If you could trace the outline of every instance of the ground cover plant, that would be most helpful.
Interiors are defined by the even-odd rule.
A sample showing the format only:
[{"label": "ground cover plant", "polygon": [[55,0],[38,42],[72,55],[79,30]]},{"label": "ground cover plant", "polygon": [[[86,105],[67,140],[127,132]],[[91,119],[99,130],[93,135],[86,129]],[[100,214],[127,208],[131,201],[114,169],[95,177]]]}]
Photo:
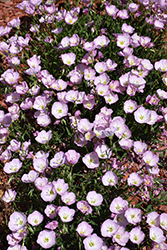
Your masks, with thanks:
[{"label": "ground cover plant", "polygon": [[10,187],[1,198],[6,202],[12,204],[12,211],[9,219],[6,223],[10,231],[6,238],[9,250],[53,249],[88,250],[166,249],[167,213],[159,211],[159,205],[167,205],[166,172],[166,150],[158,151],[156,145],[160,143],[159,138],[167,136],[167,62],[164,38],[166,23],[166,2],[162,0],[118,1],[105,1],[101,2],[85,0],[74,2],[65,1],[62,7],[56,8],[56,1],[31,0],[20,3],[17,7],[24,10],[30,17],[30,22],[23,26],[19,19],[14,19],[5,27],[0,27],[0,52],[4,62],[0,69],[0,88],[9,109],[0,108],[0,158],[2,167],[9,176]]}]

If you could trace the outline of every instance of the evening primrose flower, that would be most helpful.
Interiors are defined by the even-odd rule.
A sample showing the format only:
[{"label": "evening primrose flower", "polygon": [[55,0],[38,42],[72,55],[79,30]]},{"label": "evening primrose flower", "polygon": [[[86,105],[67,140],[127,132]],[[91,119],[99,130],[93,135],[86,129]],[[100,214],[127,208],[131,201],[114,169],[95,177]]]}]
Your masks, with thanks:
[{"label": "evening primrose flower", "polygon": [[86,197],[86,199],[90,205],[95,206],[100,206],[102,204],[103,200],[103,196],[100,194],[99,194],[95,191],[92,191],[88,192],[88,193]]},{"label": "evening primrose flower", "polygon": [[63,117],[67,115],[68,111],[68,105],[62,102],[54,102],[54,104],[52,106],[51,112],[53,116],[57,119],[61,119]]},{"label": "evening primrose flower", "polygon": [[110,219],[108,219],[104,221],[101,226],[101,235],[104,237],[111,237],[115,234],[119,227],[119,225],[117,223]]},{"label": "evening primrose flower", "polygon": [[110,40],[108,39],[109,38],[104,35],[101,36],[98,36],[98,37],[93,40],[95,41],[93,41],[95,46],[97,49],[101,49],[103,47],[107,47],[110,42]]},{"label": "evening primrose flower", "polygon": [[36,210],[32,213],[30,214],[29,215],[27,218],[28,223],[32,225],[32,226],[36,226],[40,224],[43,220],[44,218],[42,214]]},{"label": "evening primrose flower", "polygon": [[128,178],[127,181],[129,186],[134,186],[132,185],[136,186],[140,186],[143,182],[143,179],[140,175],[135,172],[136,173],[131,173]]},{"label": "evening primrose flower", "polygon": [[54,246],[56,242],[55,238],[56,240],[56,233],[53,231],[48,230],[45,230],[41,231],[38,235],[37,242],[42,248],[47,249],[53,246],[53,244]]},{"label": "evening primrose flower", "polygon": [[148,150],[149,151],[147,151],[143,154],[143,158],[144,162],[150,166],[156,166],[159,160],[159,159],[158,155],[154,154],[153,152]]},{"label": "evening primrose flower", "polygon": [[5,163],[4,170],[6,173],[10,174],[18,172],[22,166],[22,163],[18,158],[14,158],[12,161]]},{"label": "evening primrose flower", "polygon": [[69,165],[73,165],[77,163],[80,157],[80,153],[79,153],[72,149],[71,149],[69,150],[65,153],[65,154],[67,162]]},{"label": "evening primrose flower", "polygon": [[137,102],[130,99],[130,100],[125,101],[124,105],[124,109],[125,113],[134,113],[132,112],[136,110],[138,106]]},{"label": "evening primrose flower", "polygon": [[62,194],[61,199],[66,205],[70,205],[75,203],[76,201],[76,197],[75,193],[66,191],[66,192]]},{"label": "evening primrose flower", "polygon": [[83,222],[79,223],[76,230],[81,237],[86,237],[90,236],[93,231],[93,228],[85,221],[81,221]]},{"label": "evening primrose flower", "polygon": [[42,188],[41,197],[44,201],[48,201],[50,202],[54,200],[56,198],[57,194],[57,193],[53,184],[52,183],[48,183],[50,184],[47,184]]},{"label": "evening primrose flower", "polygon": [[56,217],[57,213],[58,213],[57,209],[58,207],[57,206],[53,204],[48,204],[50,205],[47,205],[44,211],[44,212],[48,218],[49,217],[50,219],[54,219],[52,218]]},{"label": "evening primrose flower", "polygon": [[125,216],[128,222],[134,225],[135,225],[140,222],[141,222],[141,210],[137,208],[128,208],[125,212]]},{"label": "evening primrose flower", "polygon": [[65,65],[71,66],[71,65],[75,63],[76,56],[73,52],[69,52],[71,53],[62,54],[60,57]]},{"label": "evening primrose flower", "polygon": [[2,197],[2,200],[8,203],[14,201],[17,194],[16,191],[12,191],[12,189],[8,189],[8,191],[7,189]]},{"label": "evening primrose flower", "polygon": [[147,144],[143,142],[139,141],[135,141],[133,145],[134,147],[134,152],[138,155],[140,155],[144,153],[147,149]]},{"label": "evening primrose flower", "polygon": [[68,208],[70,207],[63,206],[61,207],[60,208],[58,212],[58,214],[60,218],[63,222],[69,222],[73,220],[73,217],[75,213],[75,210],[73,209]]},{"label": "evening primrose flower", "polygon": [[96,152],[92,152],[90,153],[85,155],[82,159],[83,162],[88,168],[93,169],[99,167],[99,160],[98,156]]},{"label": "evening primrose flower", "polygon": [[166,72],[167,70],[167,59],[162,59],[159,61],[155,62],[155,66],[154,64],[156,70],[159,70],[161,72]]},{"label": "evening primrose flower", "polygon": [[54,156],[55,157],[50,160],[50,165],[52,168],[56,168],[64,164],[66,159],[65,153],[62,151],[57,152]]},{"label": "evening primrose flower", "polygon": [[74,24],[78,19],[77,15],[75,15],[69,11],[68,10],[65,16],[65,19],[64,19],[67,24],[70,25]]},{"label": "evening primrose flower", "polygon": [[42,144],[46,144],[52,137],[52,132],[50,129],[47,133],[45,130],[41,130],[43,131],[39,132],[37,137],[35,137],[35,140]]},{"label": "evening primrose flower", "polygon": [[90,214],[92,211],[91,205],[90,207],[87,202],[88,201],[83,201],[85,200],[77,202],[77,209],[79,210],[86,215]]},{"label": "evening primrose flower", "polygon": [[149,235],[150,239],[157,243],[163,243],[166,239],[167,238],[163,235],[163,231],[158,227],[151,227],[149,230]]},{"label": "evening primrose flower", "polygon": [[150,225],[148,226],[156,227],[154,226],[159,227],[160,223],[160,217],[158,213],[154,211],[150,213],[147,215],[147,219],[146,222]]},{"label": "evening primrose flower", "polygon": [[111,203],[110,206],[110,208],[109,208],[112,213],[119,214],[124,213],[124,212],[128,207],[128,201],[124,200],[120,197],[115,198]]},{"label": "evening primrose flower", "polygon": [[119,34],[116,39],[117,39],[117,46],[123,49],[124,48],[129,46],[130,42],[130,35],[126,33],[122,34]]},{"label": "evening primrose flower", "polygon": [[118,180],[118,178],[116,174],[112,171],[107,171],[102,178],[102,182],[104,186],[113,186],[117,184]]},{"label": "evening primrose flower", "polygon": [[130,236],[130,239],[133,243],[138,245],[144,240],[145,236],[145,234],[141,231],[141,227],[139,226],[134,228],[129,232]]},{"label": "evening primrose flower", "polygon": [[130,237],[130,235],[126,230],[125,232],[125,228],[122,226],[121,225],[113,236],[113,242],[117,242],[119,245],[124,246],[125,246],[128,241]]},{"label": "evening primrose flower", "polygon": [[52,182],[56,190],[56,191],[59,195],[63,195],[68,189],[69,187],[68,183],[65,183],[64,179],[57,179],[59,180],[55,181]]},{"label": "evening primrose flower", "polygon": [[95,234],[93,234],[89,236],[83,240],[83,243],[86,250],[97,250],[101,249],[101,248],[103,244],[103,240],[94,233]]},{"label": "evening primrose flower", "polygon": [[160,216],[160,225],[162,229],[167,230],[167,213],[162,213]]},{"label": "evening primrose flower", "polygon": [[149,122],[150,116],[151,116],[150,114],[150,110],[146,109],[143,107],[139,107],[134,113],[134,117],[136,121],[137,122],[141,124]]},{"label": "evening primrose flower", "polygon": [[115,20],[117,12],[119,11],[116,7],[115,5],[106,4],[105,7],[106,13],[110,16],[112,16]]},{"label": "evening primrose flower", "polygon": [[26,215],[22,214],[24,213],[19,212],[15,211],[17,212],[13,212],[10,216],[8,226],[11,231],[16,231],[20,229],[25,226],[25,225],[27,221]]}]

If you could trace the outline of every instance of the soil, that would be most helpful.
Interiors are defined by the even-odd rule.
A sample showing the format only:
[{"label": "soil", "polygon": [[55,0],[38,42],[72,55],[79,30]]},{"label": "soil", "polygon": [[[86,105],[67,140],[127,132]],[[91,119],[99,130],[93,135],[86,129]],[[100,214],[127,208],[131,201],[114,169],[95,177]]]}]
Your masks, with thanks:
[{"label": "soil", "polygon": [[[1,162],[0,164],[0,236],[1,234],[0,241],[0,249],[4,249],[5,250],[7,247],[7,243],[5,239],[5,237],[10,231],[7,226],[8,220],[9,222],[9,217],[12,212],[12,208],[13,208],[11,203],[5,203],[1,198],[4,193],[7,189],[11,188],[10,184],[8,184],[9,177],[3,170]],[[26,22],[28,19],[28,15],[26,15],[23,11],[16,8],[16,5],[22,2],[22,0],[0,0],[0,27],[2,26],[6,26],[8,22],[15,18],[20,17],[22,23]],[[165,137],[163,137],[159,140],[164,143],[162,144],[164,145],[156,145],[157,149],[160,151],[166,150],[166,155],[167,153],[167,141]],[[0,92],[0,107],[3,106],[3,108],[7,109],[7,106],[4,100],[4,97],[3,97]],[[167,214],[167,205],[162,205],[157,208],[157,210],[161,213],[166,212]],[[63,6],[64,1],[62,0],[58,0],[56,4],[56,8],[57,7]],[[160,172],[160,175],[166,178],[167,177],[167,173],[164,173],[166,174]],[[138,198],[136,196],[136,200],[133,200],[133,205],[138,202]],[[130,171],[130,173],[135,170],[133,165]],[[144,248],[144,250],[148,250],[151,248]],[[132,198],[134,197],[129,197],[129,202]],[[128,178],[128,175],[127,177],[124,178]]]}]

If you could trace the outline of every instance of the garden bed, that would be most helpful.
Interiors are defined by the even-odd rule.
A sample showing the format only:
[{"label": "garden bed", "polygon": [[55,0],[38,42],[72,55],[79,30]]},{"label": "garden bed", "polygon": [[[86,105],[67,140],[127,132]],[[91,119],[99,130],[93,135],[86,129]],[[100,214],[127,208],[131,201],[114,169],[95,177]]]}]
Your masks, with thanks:
[{"label": "garden bed", "polygon": [[[1,48],[0,87],[2,91],[0,100],[1,146],[0,195],[2,199],[0,215],[2,240],[0,244],[1,248],[13,250],[38,249],[84,249],[88,250],[115,249],[167,249],[166,239],[167,219],[166,157],[167,153],[167,112],[166,108],[167,90],[167,66],[165,40],[165,3],[156,1],[154,5],[144,5],[136,0],[134,5],[129,6],[129,1],[111,1],[106,3],[94,1],[73,2],[61,1],[46,4],[38,2],[30,3],[23,2],[18,5],[19,9],[24,9],[26,4],[26,16],[14,22],[6,21],[11,30],[1,34]],[[55,212],[53,217],[47,210],[50,205]],[[22,224],[14,222],[16,217]],[[6,189],[11,192],[9,198]],[[62,188],[59,179],[64,183]],[[47,181],[43,185],[40,181]],[[150,13],[151,8],[154,19]],[[61,192],[63,186],[66,190]],[[57,188],[58,182],[61,188]]]}]

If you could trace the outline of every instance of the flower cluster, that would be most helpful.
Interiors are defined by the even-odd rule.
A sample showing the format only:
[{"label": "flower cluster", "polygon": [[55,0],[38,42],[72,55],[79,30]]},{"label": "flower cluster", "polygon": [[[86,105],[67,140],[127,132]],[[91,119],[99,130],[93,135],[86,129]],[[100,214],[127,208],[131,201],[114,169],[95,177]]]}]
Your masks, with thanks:
[{"label": "flower cluster", "polygon": [[[152,0],[126,1],[103,1],[99,8],[89,0],[82,0],[79,6],[70,3],[64,8],[58,8],[54,1],[31,0],[20,3],[17,7],[32,16],[33,22],[29,26],[29,31],[24,28],[19,18],[11,20],[5,28],[0,26],[0,52],[6,65],[4,69],[0,69],[0,85],[7,108],[0,108],[0,160],[4,166],[2,170],[10,176],[11,187],[3,193],[2,201],[14,204],[8,224],[11,233],[6,236],[8,250],[47,249],[54,248],[59,249],[112,250],[142,249],[148,246],[154,249],[166,249],[167,213],[158,206],[167,204],[167,192],[165,184],[166,172],[165,168],[166,146],[164,138],[167,134],[167,110],[166,106],[167,92],[167,59],[162,40],[166,24],[165,1]],[[163,150],[157,150],[157,143],[163,143]]]}]

